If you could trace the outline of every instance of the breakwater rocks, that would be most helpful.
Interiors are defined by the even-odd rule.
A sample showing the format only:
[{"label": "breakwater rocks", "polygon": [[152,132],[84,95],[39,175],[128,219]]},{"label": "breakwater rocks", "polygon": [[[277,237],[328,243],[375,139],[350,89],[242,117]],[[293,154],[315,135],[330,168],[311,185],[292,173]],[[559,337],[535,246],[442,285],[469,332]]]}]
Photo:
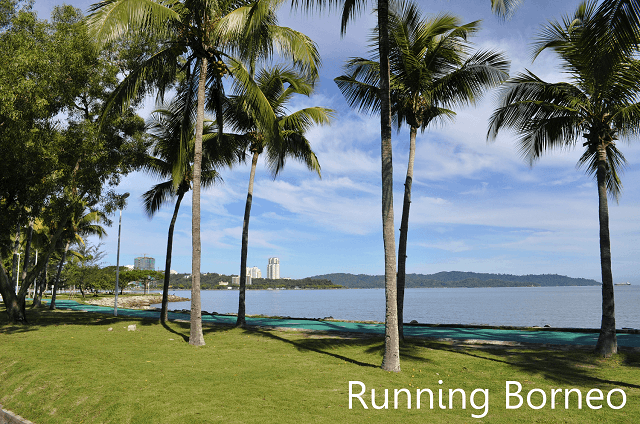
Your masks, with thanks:
[{"label": "breakwater rocks", "polygon": [[[155,294],[153,295],[125,296],[118,296],[118,307],[132,309],[152,309],[150,305],[153,304],[157,304],[162,302],[162,294]],[[93,299],[89,298],[85,299],[83,303],[99,306],[114,307],[114,297],[107,297],[105,298]],[[169,302],[174,302],[187,301],[190,299],[174,295],[169,295],[168,298]]]}]

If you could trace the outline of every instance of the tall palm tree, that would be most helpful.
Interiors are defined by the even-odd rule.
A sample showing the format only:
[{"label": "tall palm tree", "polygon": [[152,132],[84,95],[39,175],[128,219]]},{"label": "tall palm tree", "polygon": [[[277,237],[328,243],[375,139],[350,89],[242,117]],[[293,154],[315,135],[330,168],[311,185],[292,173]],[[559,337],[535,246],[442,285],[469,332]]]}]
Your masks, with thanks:
[{"label": "tall palm tree", "polygon": [[[158,0],[105,0],[91,6],[90,27],[98,40],[105,42],[114,40],[131,30],[151,31],[166,37],[166,42],[159,52],[146,60],[122,82],[115,92],[111,103],[118,101],[125,103],[137,95],[140,87],[157,87],[161,96],[174,80],[180,67],[187,73],[187,80],[197,81],[197,89],[192,96],[197,100],[193,170],[192,221],[192,277],[190,345],[204,345],[201,318],[200,285],[201,243],[200,238],[200,198],[203,130],[204,126],[205,92],[209,81],[210,94],[216,105],[219,134],[223,132],[221,105],[223,94],[222,78],[224,74],[224,65],[209,73],[209,62],[221,65],[224,58],[236,53],[241,58],[255,62],[258,58],[271,57],[275,48],[302,69],[313,74],[317,73],[319,58],[315,45],[303,34],[277,25],[276,9],[283,0],[189,0],[169,2]],[[185,61],[176,60],[181,55]]]},{"label": "tall palm tree", "polygon": [[[236,95],[229,97],[225,112],[225,121],[236,131],[242,134],[250,140],[249,149],[252,155],[251,169],[243,223],[240,271],[239,277],[240,285],[239,306],[236,326],[245,326],[246,267],[248,247],[248,231],[255,173],[259,155],[265,151],[267,164],[275,178],[282,169],[288,156],[294,158],[304,163],[310,170],[316,171],[320,177],[320,166],[305,133],[313,124],[328,124],[332,116],[332,110],[321,107],[309,107],[291,113],[287,113],[287,105],[296,94],[308,96],[312,93],[314,79],[299,73],[290,67],[276,66],[259,70],[254,79],[251,74],[251,70],[246,68],[241,62],[235,62],[230,72],[243,78],[244,84],[236,84]],[[275,121],[261,119],[266,115],[275,116]],[[259,110],[255,98],[263,99]]]},{"label": "tall palm tree", "polygon": [[[605,15],[596,13],[597,3],[590,1],[581,3],[573,16],[565,16],[561,22],[551,22],[543,29],[535,46],[535,56],[545,50],[552,50],[559,56],[564,70],[571,78],[568,82],[546,83],[528,70],[509,80],[502,90],[499,105],[490,119],[488,138],[494,139],[502,128],[510,128],[520,135],[518,142],[523,155],[532,163],[549,149],[574,147],[583,137],[585,150],[579,161],[588,174],[594,175],[597,182],[599,205],[600,249],[602,280],[602,318],[599,338],[595,349],[597,354],[607,357],[618,352],[615,325],[613,281],[612,277],[607,194],[617,200],[621,189],[619,174],[626,161],[616,145],[618,138],[626,139],[640,133],[640,62],[625,51],[611,47],[599,37],[615,38],[610,32],[601,30]],[[594,34],[596,27],[600,34]]]},{"label": "tall palm tree", "polygon": [[[389,56],[389,43],[388,22],[389,0],[377,0],[375,3],[377,12],[378,34],[378,47],[380,62],[380,85],[381,151],[382,209],[383,238],[385,261],[385,348],[381,367],[387,371],[400,372],[398,322],[397,309],[397,291],[395,241],[393,206],[393,178],[391,132],[390,87]],[[327,8],[337,7],[342,9],[341,28],[341,34],[345,33],[348,24],[358,13],[362,12],[367,4],[367,0],[292,0],[292,6],[300,5],[308,9],[315,8],[321,10]],[[501,16],[508,16],[522,0],[491,0],[492,11]]]},{"label": "tall palm tree", "polygon": [[[403,124],[410,126],[409,143],[409,160],[407,168],[398,252],[397,289],[398,336],[403,339],[403,306],[406,270],[406,256],[409,215],[417,130],[423,131],[434,122],[453,118],[456,113],[449,108],[458,105],[472,104],[481,97],[485,89],[497,85],[508,77],[509,63],[502,54],[491,51],[473,52],[466,39],[480,28],[477,21],[462,25],[457,17],[445,13],[430,19],[423,19],[417,6],[409,1],[393,4],[389,14],[391,111],[399,132]],[[370,51],[374,57],[370,59],[358,58],[351,59],[345,67],[348,73],[335,79],[350,105],[368,112],[377,112],[381,108],[378,93],[380,68],[375,48]]]},{"label": "tall palm tree", "polygon": [[[161,322],[165,323],[168,318],[168,294],[171,266],[172,246],[174,229],[181,202],[185,194],[191,189],[194,146],[194,129],[192,124],[187,132],[189,139],[185,144],[182,139],[184,133],[181,129],[184,103],[174,101],[166,108],[155,110],[149,123],[149,131],[154,141],[152,153],[144,167],[147,172],[156,177],[166,180],[154,186],[142,195],[144,208],[150,219],[166,203],[175,199],[174,211],[170,223],[168,233],[161,314]],[[221,140],[214,124],[208,124],[203,131],[203,155],[201,183],[204,189],[221,180],[216,169],[222,166],[231,166],[242,158],[244,150],[243,141],[226,134]],[[179,161],[187,161],[185,165],[177,166]],[[177,175],[178,181],[177,188],[174,180]],[[188,152],[182,152],[185,147]]]}]

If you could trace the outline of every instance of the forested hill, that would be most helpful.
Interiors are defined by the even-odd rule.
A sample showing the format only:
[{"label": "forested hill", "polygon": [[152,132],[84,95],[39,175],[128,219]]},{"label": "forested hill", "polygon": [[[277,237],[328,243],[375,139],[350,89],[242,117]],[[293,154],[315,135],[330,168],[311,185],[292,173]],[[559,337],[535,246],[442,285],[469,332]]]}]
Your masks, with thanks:
[{"label": "forested hill", "polygon": [[[426,275],[422,274],[406,274],[406,287],[411,288],[460,287],[513,287],[536,286],[583,286],[602,285],[593,279],[575,278],[554,274],[532,275],[525,275],[495,274],[452,271]],[[331,280],[333,284],[341,285],[346,288],[384,288],[384,275],[373,275],[337,273],[318,275],[310,278]]]}]

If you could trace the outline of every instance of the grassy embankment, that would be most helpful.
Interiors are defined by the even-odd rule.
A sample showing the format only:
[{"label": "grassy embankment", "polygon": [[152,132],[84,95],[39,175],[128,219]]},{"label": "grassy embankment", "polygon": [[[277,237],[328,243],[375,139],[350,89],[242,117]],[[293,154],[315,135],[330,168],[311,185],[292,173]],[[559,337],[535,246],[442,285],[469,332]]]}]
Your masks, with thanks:
[{"label": "grassy embankment", "polygon": [[[37,423],[308,423],[425,423],[530,423],[535,422],[562,423],[630,423],[640,421],[640,352],[624,352],[608,360],[599,359],[586,352],[488,346],[472,346],[424,340],[410,340],[402,347],[401,374],[386,373],[380,369],[384,341],[380,337],[350,338],[298,332],[257,329],[244,330],[227,327],[204,327],[206,346],[198,348],[188,345],[189,323],[171,323],[166,329],[157,322],[86,313],[43,310],[29,313],[30,326],[7,325],[4,309],[0,307],[0,405]],[[518,409],[505,409],[505,383],[509,379],[523,385],[524,405]],[[571,394],[568,410],[561,394],[557,395],[555,409],[550,406],[551,389],[578,388],[582,393],[582,409],[578,409],[577,394]],[[365,410],[356,398],[349,410],[349,380],[358,380],[366,385],[364,400],[369,408]],[[623,409],[615,410],[607,406],[606,394],[615,387],[624,390],[627,400]],[[535,411],[527,406],[526,393],[535,388],[546,392],[547,405]],[[448,389],[459,389],[466,391],[466,409],[462,409],[460,392],[455,393],[452,409],[440,409],[437,389],[443,389],[445,406],[449,406]],[[587,391],[597,388],[603,390],[605,399],[591,403],[604,405],[600,410],[591,410],[586,403]],[[416,409],[415,388],[431,388],[435,395],[433,409],[429,409],[428,393],[423,394],[421,409]],[[389,389],[389,409],[374,410],[371,403],[371,388],[376,390],[376,404],[383,404],[384,389]],[[413,407],[408,411],[405,393],[400,393],[398,409],[394,409],[394,388],[411,390]],[[476,410],[470,403],[471,391],[488,388],[488,403],[482,391],[475,394]],[[621,403],[621,393],[613,392],[611,401],[615,406]],[[530,400],[535,405],[541,404],[542,394],[534,393]],[[128,324],[137,324],[137,332],[126,331]],[[472,418],[483,413],[488,408],[485,418]]]}]

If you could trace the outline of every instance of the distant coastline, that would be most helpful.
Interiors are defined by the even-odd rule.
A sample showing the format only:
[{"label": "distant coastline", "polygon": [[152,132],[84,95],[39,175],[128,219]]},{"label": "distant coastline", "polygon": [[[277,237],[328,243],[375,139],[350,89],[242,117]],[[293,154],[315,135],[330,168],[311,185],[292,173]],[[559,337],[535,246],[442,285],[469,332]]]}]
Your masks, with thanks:
[{"label": "distant coastline", "polygon": [[[524,275],[481,273],[452,271],[433,274],[406,274],[406,288],[464,288],[497,287],[548,287],[571,286],[601,286],[600,282],[592,279],[576,278],[554,274]],[[281,279],[275,280],[258,278],[254,278],[251,285],[247,285],[247,289],[251,290],[288,289],[301,289],[384,288],[384,276],[380,275],[351,274],[347,273],[333,273],[298,279]],[[201,286],[202,290],[213,289],[238,289],[237,285],[231,285],[231,276],[214,273],[202,273],[201,278]],[[191,289],[190,274],[176,274],[171,276],[170,283],[173,289]],[[627,285],[625,282],[617,285]]]},{"label": "distant coastline", "polygon": [[[452,271],[450,272],[441,272],[434,274],[406,274],[406,288],[455,288],[496,287],[540,287],[563,286],[601,286],[600,282],[592,279],[576,278],[554,274],[522,275],[482,273]],[[317,275],[309,278],[314,279],[330,280],[334,284],[349,288],[384,288],[384,275],[374,275],[339,273]]]}]

